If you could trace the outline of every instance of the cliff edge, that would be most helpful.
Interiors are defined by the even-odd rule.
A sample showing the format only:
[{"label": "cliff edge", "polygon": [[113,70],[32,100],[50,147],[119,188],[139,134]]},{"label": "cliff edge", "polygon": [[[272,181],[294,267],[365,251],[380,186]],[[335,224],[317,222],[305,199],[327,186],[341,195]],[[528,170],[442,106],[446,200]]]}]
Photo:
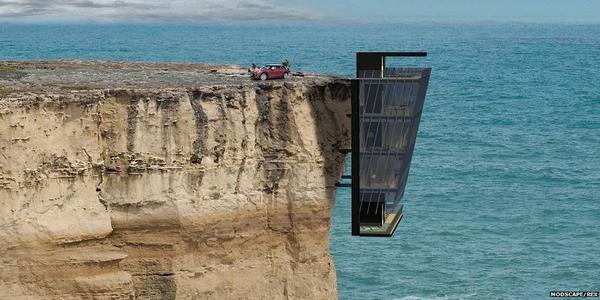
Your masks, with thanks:
[{"label": "cliff edge", "polygon": [[218,65],[154,64],[94,62],[0,62],[0,299],[332,299],[336,298],[336,280],[328,243],[330,215],[336,183],[342,173],[345,153],[350,143],[350,88],[347,79],[317,76],[260,82],[250,80],[239,67]]}]

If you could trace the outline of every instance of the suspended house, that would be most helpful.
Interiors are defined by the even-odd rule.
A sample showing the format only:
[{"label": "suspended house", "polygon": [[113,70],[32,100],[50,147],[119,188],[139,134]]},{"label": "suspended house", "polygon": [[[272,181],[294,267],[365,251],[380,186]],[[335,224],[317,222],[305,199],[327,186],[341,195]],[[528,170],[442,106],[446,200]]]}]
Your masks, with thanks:
[{"label": "suspended house", "polygon": [[401,201],[404,193],[426,93],[431,69],[427,68],[403,68],[386,66],[386,57],[427,56],[422,52],[411,53],[403,52],[363,52],[357,54],[357,78],[353,80],[352,113],[353,130],[352,151],[352,234],[363,236],[392,236],[403,216],[402,212],[403,206]]}]

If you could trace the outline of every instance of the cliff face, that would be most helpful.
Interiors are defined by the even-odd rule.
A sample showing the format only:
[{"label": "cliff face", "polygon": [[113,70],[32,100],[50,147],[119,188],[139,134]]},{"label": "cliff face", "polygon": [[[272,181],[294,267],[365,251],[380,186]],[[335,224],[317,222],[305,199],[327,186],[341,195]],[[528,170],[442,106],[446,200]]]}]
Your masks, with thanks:
[{"label": "cliff face", "polygon": [[350,91],[348,82],[341,79],[313,76],[285,81],[251,82],[232,66],[63,63],[0,63],[0,258],[0,299],[39,298],[63,299],[88,297],[122,299],[336,299],[335,271],[328,250],[328,232],[335,185],[341,174],[345,155],[341,150],[350,147]]}]

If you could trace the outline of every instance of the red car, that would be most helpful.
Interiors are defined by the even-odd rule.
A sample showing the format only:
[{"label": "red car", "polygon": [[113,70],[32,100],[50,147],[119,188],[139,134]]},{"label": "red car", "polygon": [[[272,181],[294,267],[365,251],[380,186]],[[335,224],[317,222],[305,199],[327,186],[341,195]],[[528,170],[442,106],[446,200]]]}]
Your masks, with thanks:
[{"label": "red car", "polygon": [[256,79],[264,80],[276,78],[282,78],[287,79],[290,75],[290,70],[286,67],[280,64],[269,64],[259,68],[251,71],[251,78]]}]

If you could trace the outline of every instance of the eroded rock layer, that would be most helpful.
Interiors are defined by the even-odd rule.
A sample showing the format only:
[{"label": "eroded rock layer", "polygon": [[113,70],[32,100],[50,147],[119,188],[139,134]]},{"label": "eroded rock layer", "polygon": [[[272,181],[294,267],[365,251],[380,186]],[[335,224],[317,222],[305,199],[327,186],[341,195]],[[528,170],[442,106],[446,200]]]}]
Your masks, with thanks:
[{"label": "eroded rock layer", "polygon": [[[22,74],[19,78],[0,77],[4,92],[0,94],[0,299],[65,299],[93,298],[104,299],[336,299],[335,271],[328,250],[328,234],[335,184],[341,174],[350,136],[350,91],[348,82],[341,79],[319,77],[258,83],[229,77],[224,85],[193,83],[178,84],[176,80],[166,79],[147,85],[119,86],[118,82],[106,89],[96,86],[61,86],[46,79],[35,80],[31,67],[12,63],[3,69]],[[210,74],[219,72],[189,65],[185,71]],[[76,67],[106,71],[110,66],[98,63]],[[135,64],[117,67],[116,73],[139,69]],[[49,65],[61,72],[72,64],[57,63]]]}]

